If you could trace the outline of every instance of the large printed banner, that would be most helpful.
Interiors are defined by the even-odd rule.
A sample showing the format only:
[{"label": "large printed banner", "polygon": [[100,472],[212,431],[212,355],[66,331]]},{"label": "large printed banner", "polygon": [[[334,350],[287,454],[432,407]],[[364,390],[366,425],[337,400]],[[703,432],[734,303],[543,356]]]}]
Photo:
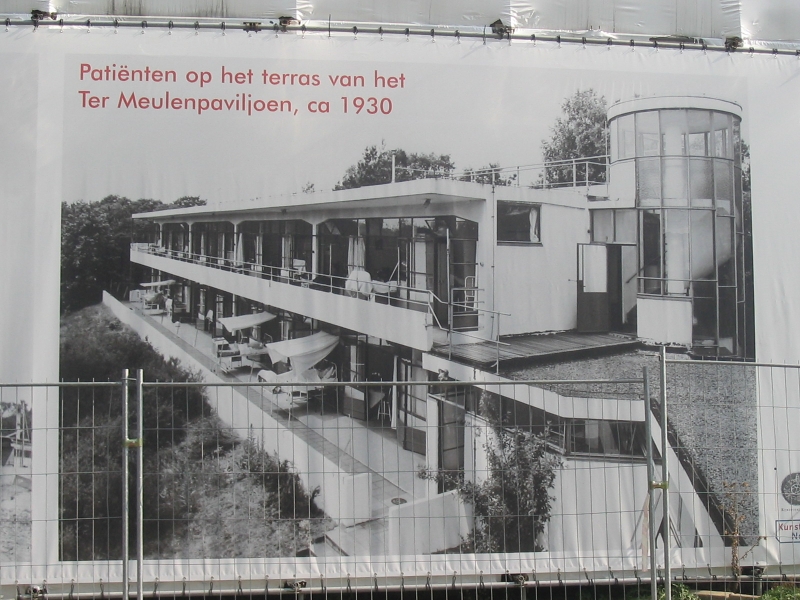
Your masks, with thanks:
[{"label": "large printed banner", "polygon": [[[122,581],[122,417],[120,387],[32,388],[28,382],[119,381],[123,369],[144,369],[144,573],[147,581],[263,585],[295,577],[344,582],[351,577],[436,580],[521,573],[546,580],[631,578],[648,572],[648,525],[663,526],[660,490],[654,513],[648,506],[646,409],[661,415],[658,350],[668,347],[668,448],[654,423],[655,455],[669,459],[671,561],[688,572],[727,574],[741,566],[791,570],[800,538],[800,453],[796,431],[799,404],[797,371],[729,363],[799,363],[800,276],[791,259],[796,253],[800,62],[784,57],[431,37],[94,29],[41,28],[0,34],[2,228],[0,382],[21,386],[2,389],[1,583]],[[663,565],[663,534],[657,541],[657,561]]]}]

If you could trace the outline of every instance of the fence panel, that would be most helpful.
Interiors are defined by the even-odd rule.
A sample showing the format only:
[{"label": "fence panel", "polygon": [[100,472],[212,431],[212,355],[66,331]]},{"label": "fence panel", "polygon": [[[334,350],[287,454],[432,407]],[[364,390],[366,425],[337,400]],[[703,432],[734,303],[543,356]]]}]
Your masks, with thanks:
[{"label": "fence panel", "polygon": [[[746,590],[795,574],[796,507],[800,504],[796,427],[800,401],[798,368],[667,359],[665,364],[668,423],[666,452],[661,443],[662,392],[658,368],[648,370],[652,439],[648,445],[643,378],[623,380],[450,381],[408,382],[271,383],[256,381],[223,384],[144,382],[140,390],[130,381],[129,428],[136,432],[136,403],[143,405],[142,590],[179,593],[274,592],[303,580],[310,590],[382,589],[489,586],[650,583],[650,556],[664,576],[663,491],[658,487],[663,456],[668,466],[670,560],[673,580],[695,586],[715,581]],[[50,594],[118,594],[122,590],[124,543],[123,463],[127,445],[130,473],[130,557],[135,560],[137,545],[135,436],[124,443],[122,382],[0,387],[3,417],[1,574],[5,592],[45,584]],[[37,429],[33,406],[58,412],[58,428]],[[646,457],[652,447],[656,472],[648,478]],[[354,409],[356,398],[365,400],[364,415]],[[128,576],[135,582],[136,564],[132,560]],[[414,394],[424,400],[412,408]]]},{"label": "fence panel", "polygon": [[[415,382],[265,383],[143,383],[140,394],[130,381],[129,432],[136,432],[137,393],[143,404],[143,499],[142,540],[144,589],[192,593],[244,589],[258,592],[300,578],[319,589],[373,588],[377,577],[382,587],[452,586],[454,575],[461,585],[514,585],[514,573],[535,584],[642,579],[646,568],[647,545],[644,506],[647,495],[642,379],[570,381],[513,381],[500,378],[495,382]],[[2,522],[10,552],[2,557],[3,584],[47,585],[50,594],[120,593],[123,578],[124,454],[128,449],[130,558],[137,554],[135,434],[125,442],[122,382],[2,388],[5,416],[13,405],[17,419],[4,421],[4,435],[24,440],[18,453],[26,463],[28,492],[16,496],[16,507],[30,506],[44,516],[50,536],[32,545],[50,541],[44,562],[23,553],[32,529],[29,511],[3,512]],[[58,413],[58,428],[38,432],[21,398],[40,391],[46,394],[44,406]],[[39,452],[57,455],[56,472],[37,474],[29,458]],[[19,462],[4,456],[3,477]],[[57,505],[43,502],[56,487]],[[358,398],[365,402],[363,414],[354,409]]]},{"label": "fence panel", "polygon": [[709,362],[667,359],[666,364],[670,443],[684,470],[689,476],[716,529],[720,531],[725,545],[725,564],[718,577],[732,580],[735,588],[737,581],[762,578],[783,580],[797,573],[798,556],[795,544],[800,538],[794,531],[800,503],[795,493],[800,476],[800,447],[795,429],[800,421],[800,386],[797,366],[730,362]]}]

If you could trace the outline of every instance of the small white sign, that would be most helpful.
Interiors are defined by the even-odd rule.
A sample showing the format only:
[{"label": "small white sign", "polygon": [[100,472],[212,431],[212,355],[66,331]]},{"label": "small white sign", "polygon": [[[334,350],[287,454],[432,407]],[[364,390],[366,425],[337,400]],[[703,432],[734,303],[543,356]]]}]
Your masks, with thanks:
[{"label": "small white sign", "polygon": [[800,542],[800,520],[776,520],[776,537],[780,543],[787,543]]}]

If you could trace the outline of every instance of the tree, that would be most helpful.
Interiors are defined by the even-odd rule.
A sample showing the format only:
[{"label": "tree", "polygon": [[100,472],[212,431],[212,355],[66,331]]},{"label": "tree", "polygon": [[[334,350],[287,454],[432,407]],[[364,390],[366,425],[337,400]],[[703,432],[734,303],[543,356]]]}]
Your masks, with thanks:
[{"label": "tree", "polygon": [[184,208],[198,206],[206,206],[206,201],[197,196],[183,196],[172,203],[172,205],[164,205],[163,209],[172,208]]},{"label": "tree", "polygon": [[343,178],[333,189],[338,190],[390,183],[392,179],[392,155],[395,155],[395,181],[406,181],[431,177],[442,177],[450,175],[455,168],[449,155],[443,155],[415,153],[408,153],[402,149],[388,150],[382,142],[380,147],[373,145],[366,148],[361,159],[354,165],[348,168]]},{"label": "tree", "polygon": [[498,163],[489,163],[488,165],[477,169],[467,168],[459,179],[463,181],[468,181],[491,185],[504,186],[511,186],[517,179],[516,173],[509,175],[503,175],[503,171]]},{"label": "tree", "polygon": [[495,404],[490,401],[485,391],[480,400],[480,412],[487,416],[492,431],[485,445],[489,474],[486,480],[479,483],[466,480],[463,473],[420,471],[420,477],[445,483],[445,487],[456,490],[463,501],[471,505],[473,510],[473,529],[463,543],[462,551],[479,553],[502,552],[532,552],[545,550],[539,540],[550,517],[553,498],[550,493],[555,481],[556,471],[561,465],[561,459],[549,450],[546,433],[538,434],[519,428],[511,429],[503,425]]},{"label": "tree", "polygon": [[741,142],[741,152],[742,174],[742,185],[743,191],[748,195],[751,191],[751,179],[750,156],[749,143],[748,145],[743,139]]},{"label": "tree", "polygon": [[[593,90],[580,90],[562,103],[563,117],[557,118],[551,130],[551,137],[542,141],[543,161],[547,162],[605,156],[607,152],[608,133],[606,119],[606,101]],[[588,167],[588,182],[606,182],[605,158],[582,164],[546,167],[545,176],[539,183],[548,187],[554,184],[572,183],[573,179],[579,182],[587,180],[586,170]]]},{"label": "tree", "polygon": [[132,219],[132,214],[175,208],[204,205],[205,201],[197,197],[185,196],[170,204],[150,199],[130,200],[120,196],[110,195],[97,202],[86,202],[62,203],[61,252],[61,311],[71,311],[99,302],[104,290],[118,296],[123,295],[136,281],[131,278],[129,254],[131,241],[143,239],[149,225],[142,221]]}]

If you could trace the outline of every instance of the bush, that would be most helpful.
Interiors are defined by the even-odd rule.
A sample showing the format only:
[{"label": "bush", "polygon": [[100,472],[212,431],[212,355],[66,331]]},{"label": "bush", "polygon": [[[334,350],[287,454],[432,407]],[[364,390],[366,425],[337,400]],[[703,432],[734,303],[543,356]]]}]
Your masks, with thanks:
[{"label": "bush", "polygon": [[[671,586],[671,598],[674,600],[699,600],[699,597],[687,586],[683,584],[673,582]],[[630,600],[651,600],[650,589],[648,585],[646,588],[637,588],[636,593],[625,596]],[[665,600],[666,596],[666,592],[663,585],[659,585],[657,589],[657,600]]]},{"label": "bush", "polygon": [[765,600],[800,600],[800,589],[794,586],[786,585],[780,585],[770,589],[761,596]]},{"label": "bush", "polygon": [[462,500],[473,507],[473,527],[468,537],[464,540],[462,550],[468,552],[486,553],[495,552],[532,552],[545,550],[540,539],[550,515],[553,498],[549,492],[553,486],[557,470],[561,464],[560,457],[550,452],[544,435],[539,435],[520,429],[509,429],[501,425],[499,415],[492,414],[492,410],[484,395],[481,401],[481,413],[487,415],[493,431],[484,447],[487,452],[489,475],[485,481],[479,483],[465,480],[463,472],[457,473],[420,471],[420,477],[441,482],[448,488],[457,490]]}]

